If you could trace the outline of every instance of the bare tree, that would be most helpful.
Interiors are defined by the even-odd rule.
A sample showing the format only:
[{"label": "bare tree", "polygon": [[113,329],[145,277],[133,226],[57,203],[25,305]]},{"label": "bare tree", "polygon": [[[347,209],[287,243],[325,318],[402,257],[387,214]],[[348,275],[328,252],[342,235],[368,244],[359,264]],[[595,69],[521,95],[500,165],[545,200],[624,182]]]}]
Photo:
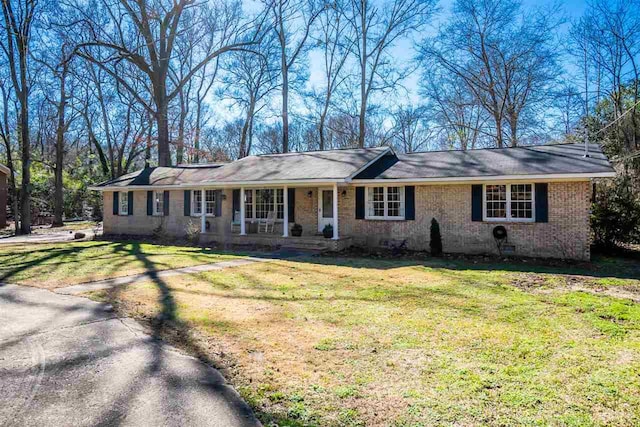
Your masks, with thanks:
[{"label": "bare tree", "polygon": [[[158,165],[165,166],[171,165],[169,125],[169,103],[178,96],[194,75],[213,59],[227,52],[248,49],[259,42],[260,22],[249,27],[241,26],[241,4],[234,1],[225,4],[230,13],[220,16],[220,21],[213,23],[205,18],[210,15],[198,13],[206,8],[206,4],[192,0],[158,1],[150,3],[145,0],[121,0],[116,4],[101,0],[101,11],[95,11],[95,3],[76,3],[76,8],[82,17],[80,29],[77,35],[83,40],[79,45],[78,55],[94,63],[110,75],[155,117],[158,136]],[[198,41],[199,58],[181,78],[170,85],[169,73],[171,65],[175,60],[174,48],[178,38],[182,37],[188,28],[197,33],[189,35]],[[117,71],[121,61],[129,62],[137,74],[125,77]],[[131,85],[131,79],[143,80],[143,87],[150,96],[145,100]],[[182,19],[188,9],[191,13],[189,21]],[[109,16],[109,25],[105,25],[103,16]]]},{"label": "bare tree", "polygon": [[304,51],[314,22],[324,7],[323,5],[319,5],[313,0],[296,1],[292,0],[269,0],[269,7],[274,23],[274,29],[280,48],[279,54],[280,58],[281,87],[282,101],[282,152],[287,153],[289,149],[289,104],[290,72]]},{"label": "bare tree", "polygon": [[319,17],[319,34],[316,41],[316,47],[322,49],[323,67],[323,75],[324,79],[322,90],[315,96],[320,106],[318,121],[319,149],[324,150],[327,146],[326,135],[326,122],[333,97],[347,79],[348,75],[345,71],[347,62],[350,54],[354,37],[348,32],[353,30],[345,16],[347,0],[337,0],[329,7],[324,8]]},{"label": "bare tree", "polygon": [[37,0],[23,0],[15,2],[11,0],[2,0],[4,23],[4,38],[1,45],[9,64],[9,72],[15,96],[19,104],[19,123],[22,167],[22,177],[20,203],[20,233],[25,234],[31,234],[31,166],[29,108],[30,79],[29,70],[29,54],[32,29],[38,4]]},{"label": "bare tree", "polygon": [[237,52],[229,56],[224,66],[226,72],[221,95],[231,100],[234,106],[239,107],[243,112],[244,116],[237,157],[241,158],[249,155],[251,151],[255,118],[258,113],[267,106],[266,102],[270,93],[278,87],[277,71],[278,69],[274,47],[274,44],[262,43],[260,55],[244,52]]},{"label": "bare tree", "polygon": [[520,119],[526,109],[533,110],[540,103],[556,73],[553,32],[558,22],[552,18],[555,10],[537,10],[524,16],[520,10],[520,3],[514,0],[478,0],[466,1],[458,0],[454,5],[452,19],[438,31],[438,35],[422,47],[421,56],[424,61],[458,77],[492,118],[497,147],[505,146],[505,137],[512,146],[518,144]]},{"label": "bare tree", "polygon": [[374,92],[388,91],[397,86],[398,82],[406,76],[406,72],[397,64],[393,64],[391,49],[400,39],[411,35],[425,26],[434,12],[435,6],[435,0],[393,0],[385,4],[380,5],[376,2],[368,0],[350,0],[350,6],[347,15],[355,38],[351,48],[358,62],[359,70],[360,99],[359,106],[359,126],[358,145],[364,148],[366,132],[366,117],[368,105],[371,96]]},{"label": "bare tree", "polygon": [[413,105],[399,106],[392,114],[393,123],[391,140],[393,141],[393,145],[403,152],[408,153],[430,149],[430,144],[433,140],[434,131],[429,125],[427,120],[428,114],[427,108],[423,107],[414,107]]}]

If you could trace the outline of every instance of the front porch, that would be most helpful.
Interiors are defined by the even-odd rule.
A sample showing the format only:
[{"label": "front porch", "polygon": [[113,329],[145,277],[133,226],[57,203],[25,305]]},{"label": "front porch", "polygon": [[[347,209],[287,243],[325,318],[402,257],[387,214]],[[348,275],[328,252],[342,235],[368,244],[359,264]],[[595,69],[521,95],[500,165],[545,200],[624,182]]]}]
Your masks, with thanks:
[{"label": "front porch", "polygon": [[245,234],[247,235],[233,234],[203,233],[200,236],[200,244],[215,243],[225,245],[252,246],[259,246],[279,248],[287,248],[308,250],[331,251],[339,251],[347,248],[352,245],[352,238],[343,236],[336,239],[319,236],[299,236],[301,237],[289,236],[285,237],[280,234]]}]

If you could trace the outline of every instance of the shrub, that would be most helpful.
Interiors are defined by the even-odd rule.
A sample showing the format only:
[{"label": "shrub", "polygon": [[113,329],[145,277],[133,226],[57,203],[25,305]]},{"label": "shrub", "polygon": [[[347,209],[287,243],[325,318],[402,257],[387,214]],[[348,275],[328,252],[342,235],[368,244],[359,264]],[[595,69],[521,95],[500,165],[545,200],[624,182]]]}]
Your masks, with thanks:
[{"label": "shrub", "polygon": [[193,244],[198,244],[201,231],[201,226],[193,222],[189,222],[187,226],[186,233],[187,240]]},{"label": "shrub", "polygon": [[605,249],[611,249],[626,243],[636,243],[640,241],[640,201],[633,191],[629,176],[622,175],[615,178],[611,183],[598,183],[596,189],[596,196],[592,206],[591,225],[594,232],[594,244],[598,247]]},{"label": "shrub", "polygon": [[442,241],[439,224],[435,218],[432,218],[430,229],[430,252],[432,256],[438,256],[442,255],[443,248],[442,245]]}]

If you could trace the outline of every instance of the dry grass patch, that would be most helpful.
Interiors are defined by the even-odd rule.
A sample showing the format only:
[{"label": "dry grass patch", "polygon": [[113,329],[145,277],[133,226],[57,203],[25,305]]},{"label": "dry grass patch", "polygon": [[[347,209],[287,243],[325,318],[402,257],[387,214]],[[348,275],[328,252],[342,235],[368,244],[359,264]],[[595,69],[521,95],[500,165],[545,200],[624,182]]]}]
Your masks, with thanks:
[{"label": "dry grass patch", "polygon": [[[525,424],[598,425],[632,425],[640,423],[640,307],[632,301],[564,289],[557,292],[531,292],[511,285],[518,274],[499,270],[429,267],[412,262],[330,259],[264,263],[195,275],[170,278],[167,282],[142,284],[94,294],[95,298],[113,302],[121,313],[154,323],[163,314],[166,338],[184,344],[226,371],[227,375],[267,425],[504,425]],[[626,280],[625,285],[638,284],[636,280]]]},{"label": "dry grass patch", "polygon": [[132,242],[92,241],[88,242],[70,242],[51,244],[32,244],[5,246],[0,247],[0,281],[52,289],[73,284],[142,273],[152,270],[164,270],[239,258],[241,256],[208,249]]}]

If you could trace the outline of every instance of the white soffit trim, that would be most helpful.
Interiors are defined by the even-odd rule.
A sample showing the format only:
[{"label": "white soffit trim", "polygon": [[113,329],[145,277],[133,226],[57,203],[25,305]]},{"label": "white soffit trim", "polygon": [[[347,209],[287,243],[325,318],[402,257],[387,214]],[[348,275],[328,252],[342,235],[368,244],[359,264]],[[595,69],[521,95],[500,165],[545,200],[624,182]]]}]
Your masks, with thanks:
[{"label": "white soffit trim", "polygon": [[203,182],[196,184],[160,185],[113,186],[92,186],[88,188],[93,191],[123,191],[136,190],[187,189],[200,189],[204,187],[213,188],[238,188],[242,187],[263,188],[267,188],[286,185],[290,187],[301,187],[330,186],[334,184],[343,185],[346,183],[344,179],[305,179],[303,180],[285,180],[263,181],[227,182]]},{"label": "white soffit trim", "polygon": [[10,170],[7,166],[0,164],[0,172],[1,172],[8,176],[10,174]]}]

